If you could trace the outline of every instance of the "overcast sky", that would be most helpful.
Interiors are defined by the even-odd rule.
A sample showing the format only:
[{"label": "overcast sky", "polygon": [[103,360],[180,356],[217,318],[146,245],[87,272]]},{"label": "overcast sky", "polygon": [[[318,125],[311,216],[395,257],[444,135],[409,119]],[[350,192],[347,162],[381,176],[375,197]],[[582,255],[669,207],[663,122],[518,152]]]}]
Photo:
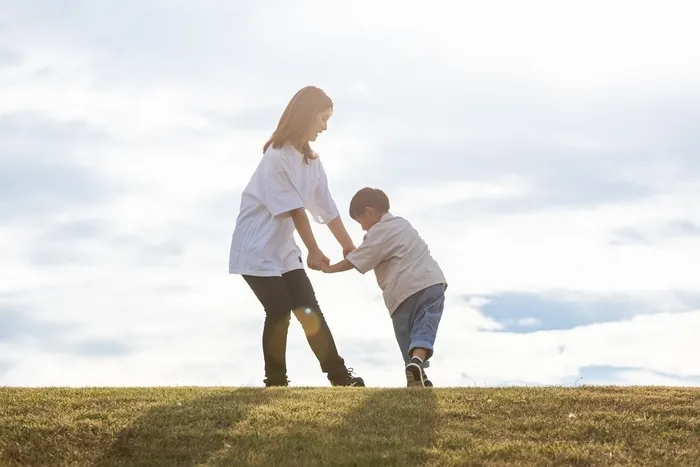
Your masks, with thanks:
[{"label": "overcast sky", "polygon": [[[324,161],[336,201],[357,244],[364,233],[345,215],[351,195],[362,186],[382,187],[390,197],[394,214],[407,217],[425,238],[450,280],[446,306],[429,375],[436,385],[700,384],[700,94],[700,8],[691,1],[592,1],[577,3],[550,1],[434,2],[366,0],[344,3],[323,1],[125,0],[121,2],[0,0],[0,385],[261,385],[264,377],[260,343],[264,311],[241,278],[227,274],[229,247],[242,190],[261,156],[261,148],[291,96],[304,85],[320,85],[335,102],[334,116],[315,146]],[[329,276],[308,272],[345,361],[372,386],[404,386],[401,356],[373,274],[348,273]],[[297,321],[291,322],[287,364],[292,385],[328,385]],[[342,253],[325,226],[312,225],[326,254],[336,261]]]}]

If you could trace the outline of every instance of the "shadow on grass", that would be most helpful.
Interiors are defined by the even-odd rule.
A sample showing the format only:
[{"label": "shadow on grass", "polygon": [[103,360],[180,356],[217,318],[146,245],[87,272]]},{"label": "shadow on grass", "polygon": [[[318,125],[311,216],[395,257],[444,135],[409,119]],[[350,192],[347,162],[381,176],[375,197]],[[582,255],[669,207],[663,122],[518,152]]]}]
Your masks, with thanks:
[{"label": "shadow on grass", "polygon": [[94,466],[129,465],[157,466],[162,465],[198,465],[208,460],[215,453],[225,447],[233,429],[259,407],[266,404],[273,396],[272,392],[256,389],[235,389],[179,403],[159,406],[149,409],[129,426],[121,430],[111,445],[103,455],[95,461]]},{"label": "shadow on grass", "polygon": [[[355,391],[356,401],[346,412],[334,414],[330,409],[325,416],[307,417],[295,420],[283,429],[269,433],[249,432],[239,439],[238,448],[258,451],[255,456],[243,459],[234,451],[216,460],[223,465],[283,465],[288,466],[329,465],[422,465],[430,459],[430,449],[435,443],[438,421],[438,410],[435,393],[431,390],[381,389]],[[332,392],[326,403],[333,406]],[[323,401],[315,401],[316,406]]]},{"label": "shadow on grass", "polygon": [[283,465],[287,466],[328,465],[420,465],[430,460],[431,448],[435,444],[438,421],[438,407],[433,390],[382,389],[348,390],[283,389],[279,390],[251,389],[232,391],[224,395],[197,399],[179,406],[165,406],[152,409],[119,434],[117,440],[95,465],[185,465]]}]

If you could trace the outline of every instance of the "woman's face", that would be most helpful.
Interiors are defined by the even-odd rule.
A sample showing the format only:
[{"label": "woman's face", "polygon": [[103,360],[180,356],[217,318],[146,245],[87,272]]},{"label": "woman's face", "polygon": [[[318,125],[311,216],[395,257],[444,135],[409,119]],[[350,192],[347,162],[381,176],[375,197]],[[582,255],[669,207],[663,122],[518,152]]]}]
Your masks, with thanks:
[{"label": "woman's face", "polygon": [[309,130],[308,141],[315,141],[319,134],[327,129],[327,123],[329,119],[332,115],[333,109],[329,108],[325,110],[318,113]]}]

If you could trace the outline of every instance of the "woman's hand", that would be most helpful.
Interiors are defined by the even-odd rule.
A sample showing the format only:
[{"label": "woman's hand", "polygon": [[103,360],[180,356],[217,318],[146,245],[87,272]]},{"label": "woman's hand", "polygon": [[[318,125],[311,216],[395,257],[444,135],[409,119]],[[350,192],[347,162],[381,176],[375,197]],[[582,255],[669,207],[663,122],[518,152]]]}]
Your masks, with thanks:
[{"label": "woman's hand", "polygon": [[346,258],[349,253],[356,249],[356,247],[352,244],[350,244],[350,245],[343,248],[343,258]]},{"label": "woman's hand", "polygon": [[310,251],[307,260],[307,264],[310,269],[320,271],[322,267],[323,263],[330,264],[330,260],[324,255],[320,249],[315,249]]}]

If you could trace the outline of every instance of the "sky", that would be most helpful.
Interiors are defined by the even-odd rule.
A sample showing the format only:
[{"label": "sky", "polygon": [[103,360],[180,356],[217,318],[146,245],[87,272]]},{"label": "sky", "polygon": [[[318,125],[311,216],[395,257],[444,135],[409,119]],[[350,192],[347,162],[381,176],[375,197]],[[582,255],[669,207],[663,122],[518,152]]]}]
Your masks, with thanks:
[{"label": "sky", "polygon": [[[260,386],[264,377],[261,342],[264,312],[241,277],[228,274],[229,246],[242,191],[261,156],[261,150],[292,94],[305,85],[321,86],[334,101],[334,115],[316,143],[345,224],[358,245],[364,233],[345,213],[352,194],[364,186],[380,187],[390,196],[393,214],[405,217],[417,228],[449,278],[446,305],[428,375],[436,386],[562,385],[601,384],[700,385],[700,139],[700,30],[695,25],[700,9],[693,1],[475,2],[361,0],[345,4],[323,1],[124,0],[120,2],[0,0],[0,386]],[[345,362],[371,386],[405,386],[402,359],[373,274],[348,273],[332,275],[309,271],[319,301]],[[292,386],[328,386],[296,320],[290,325],[287,361]],[[343,253],[325,226],[312,225],[323,251],[335,262]]]}]

